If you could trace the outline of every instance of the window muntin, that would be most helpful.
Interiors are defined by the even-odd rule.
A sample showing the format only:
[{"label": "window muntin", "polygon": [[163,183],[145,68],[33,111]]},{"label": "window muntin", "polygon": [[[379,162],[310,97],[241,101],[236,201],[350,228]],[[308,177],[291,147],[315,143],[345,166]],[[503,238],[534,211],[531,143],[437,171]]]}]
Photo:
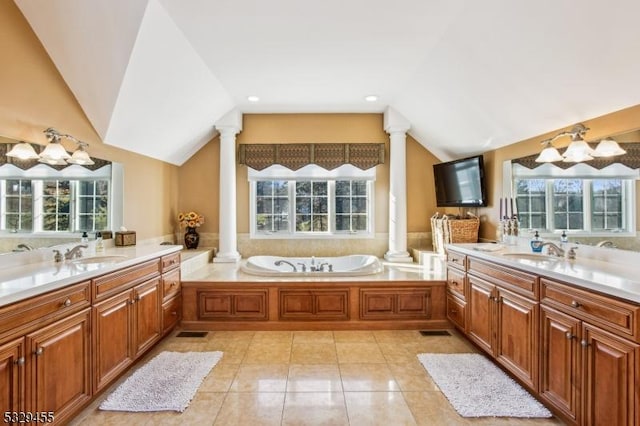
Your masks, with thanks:
[{"label": "window muntin", "polygon": [[328,181],[295,181],[295,232],[303,232],[320,233],[329,231],[329,208],[328,185]]},{"label": "window muntin", "polygon": [[109,228],[110,204],[110,197],[111,185],[108,179],[90,179],[76,180],[54,179],[0,179],[0,215],[1,219],[0,230],[14,232],[21,231],[32,232],[65,233],[79,231],[95,231]]},{"label": "window muntin", "polygon": [[601,235],[631,232],[629,204],[633,204],[633,180],[618,178],[592,179],[573,178],[561,179],[537,179],[515,178],[514,183],[518,213],[521,229],[536,229],[546,232],[567,230],[575,234],[586,233],[597,233]]},{"label": "window muntin", "polygon": [[349,232],[366,231],[368,224],[369,206],[368,199],[367,182],[363,180],[340,180],[336,182],[335,199],[336,211],[335,215],[336,227],[336,231],[345,231]]}]

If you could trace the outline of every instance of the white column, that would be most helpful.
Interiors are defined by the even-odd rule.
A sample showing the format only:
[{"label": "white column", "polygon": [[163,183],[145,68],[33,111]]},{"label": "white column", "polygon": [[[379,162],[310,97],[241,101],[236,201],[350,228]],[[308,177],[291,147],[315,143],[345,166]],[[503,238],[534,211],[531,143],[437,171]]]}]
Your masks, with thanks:
[{"label": "white column", "polygon": [[406,177],[406,134],[410,127],[410,123],[393,109],[389,108],[385,111],[384,120],[385,131],[390,134],[390,169],[389,174],[390,178],[389,201],[389,249],[385,255],[386,260],[392,262],[413,262],[407,250],[407,210]]},{"label": "white column", "polygon": [[242,115],[234,110],[214,125],[220,134],[220,167],[219,190],[219,252],[213,260],[217,263],[234,263],[239,261],[241,256],[237,250],[236,173],[236,136],[242,129]]}]

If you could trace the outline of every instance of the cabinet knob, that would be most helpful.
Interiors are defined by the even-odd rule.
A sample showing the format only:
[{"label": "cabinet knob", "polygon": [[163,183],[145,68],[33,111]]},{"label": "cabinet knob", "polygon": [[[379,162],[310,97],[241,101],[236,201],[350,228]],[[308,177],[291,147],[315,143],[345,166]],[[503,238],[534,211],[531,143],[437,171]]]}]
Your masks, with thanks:
[{"label": "cabinet knob", "polygon": [[567,332],[566,334],[566,338],[570,340],[575,339],[576,337],[575,335],[570,332]]},{"label": "cabinet knob", "polygon": [[582,306],[580,303],[574,300],[571,302],[571,306],[575,308],[580,308],[578,307]]},{"label": "cabinet knob", "polygon": [[43,347],[40,347],[33,353],[37,356],[39,356],[43,355],[44,349]]},{"label": "cabinet knob", "polygon": [[15,364],[19,366],[23,366],[25,363],[25,358],[23,357],[18,358],[15,362]]},{"label": "cabinet knob", "polygon": [[71,306],[72,302],[68,297],[63,303],[62,305],[63,307],[67,307]]},{"label": "cabinet knob", "polygon": [[582,339],[580,343],[582,347],[586,348],[586,347],[590,346],[590,344],[586,339]]},{"label": "cabinet knob", "polygon": [[133,299],[129,301],[129,304],[132,305],[136,303],[136,301],[137,300]]},{"label": "cabinet knob", "polygon": [[177,316],[177,314],[178,316],[177,311],[172,311],[171,314],[173,316]]},{"label": "cabinet knob", "polygon": [[134,301],[138,302],[139,301],[141,300],[141,297],[138,295],[134,297]]},{"label": "cabinet knob", "polygon": [[170,287],[174,287],[178,284],[176,282],[171,282]]}]

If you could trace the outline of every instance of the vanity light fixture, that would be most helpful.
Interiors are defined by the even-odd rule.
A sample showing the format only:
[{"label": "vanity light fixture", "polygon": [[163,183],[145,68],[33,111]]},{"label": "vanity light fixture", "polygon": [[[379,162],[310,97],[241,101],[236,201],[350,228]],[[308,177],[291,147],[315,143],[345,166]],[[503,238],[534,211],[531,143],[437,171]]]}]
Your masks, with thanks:
[{"label": "vanity light fixture", "polygon": [[13,146],[10,151],[6,153],[6,156],[9,157],[17,158],[21,160],[28,160],[39,159],[39,155],[35,151],[32,145],[26,142],[22,142]]},{"label": "vanity light fixture", "polygon": [[[591,160],[595,157],[605,157],[625,154],[626,152],[612,139],[608,138],[602,139],[594,151],[584,139],[584,134],[590,129],[582,124],[577,124],[569,131],[563,131],[551,138],[540,142],[544,147],[542,151],[535,161],[540,163],[561,161],[566,162],[573,162],[577,163]],[[565,136],[571,136],[571,142],[565,151],[561,154],[552,146],[552,142],[557,139]]]},{"label": "vanity light fixture", "polygon": [[82,141],[78,141],[78,148],[73,153],[70,159],[67,160],[67,163],[81,165],[91,165],[95,164],[93,160],[90,157],[88,153],[85,149],[89,145]]},{"label": "vanity light fixture", "polygon": [[49,142],[41,153],[39,161],[45,163],[52,165],[61,165],[66,164],[66,160],[70,159],[71,157],[67,152],[60,142],[62,135],[56,130],[52,128],[47,128],[44,132]]}]

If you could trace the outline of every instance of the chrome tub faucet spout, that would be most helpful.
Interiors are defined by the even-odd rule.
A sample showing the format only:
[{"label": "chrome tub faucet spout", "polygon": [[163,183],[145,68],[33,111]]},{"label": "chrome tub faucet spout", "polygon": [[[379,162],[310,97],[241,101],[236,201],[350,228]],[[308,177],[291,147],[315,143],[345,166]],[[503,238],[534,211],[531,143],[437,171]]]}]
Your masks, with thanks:
[{"label": "chrome tub faucet spout", "polygon": [[276,266],[281,266],[282,264],[286,264],[292,267],[293,271],[293,272],[297,272],[297,270],[296,266],[292,263],[288,261],[284,260],[278,260],[274,262],[275,267]]}]

